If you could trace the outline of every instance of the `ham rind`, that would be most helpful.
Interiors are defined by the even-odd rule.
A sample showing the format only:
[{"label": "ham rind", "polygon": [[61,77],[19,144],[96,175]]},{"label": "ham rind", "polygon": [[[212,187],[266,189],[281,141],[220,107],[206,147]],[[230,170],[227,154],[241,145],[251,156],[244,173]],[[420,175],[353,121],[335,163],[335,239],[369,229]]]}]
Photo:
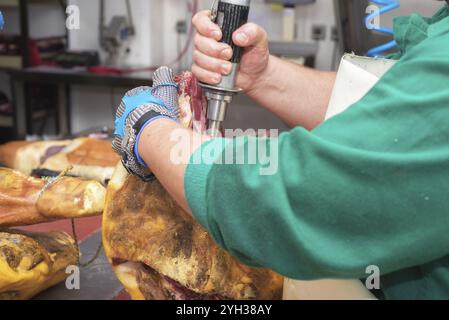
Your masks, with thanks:
[{"label": "ham rind", "polygon": [[189,214],[181,209],[158,181],[144,182],[138,178],[130,175],[120,163],[108,186],[105,210],[103,214],[103,243],[106,255],[111,263],[114,271],[133,299],[182,299],[204,300],[215,299],[251,299],[262,300],[281,299],[283,278],[269,270],[244,266],[228,253],[217,246],[207,232]]},{"label": "ham rind", "polygon": [[12,227],[36,224],[55,220],[71,218],[83,218],[102,214],[104,206],[106,189],[97,181],[91,181],[70,177],[62,177],[51,183],[45,180],[29,177],[10,169],[0,168],[0,228],[5,227]]},{"label": "ham rind", "polygon": [[63,281],[70,275],[66,271],[68,266],[76,265],[78,258],[78,254],[74,240],[67,234],[62,232],[38,233],[7,229],[0,229],[0,300],[23,300],[31,298],[37,294]]}]

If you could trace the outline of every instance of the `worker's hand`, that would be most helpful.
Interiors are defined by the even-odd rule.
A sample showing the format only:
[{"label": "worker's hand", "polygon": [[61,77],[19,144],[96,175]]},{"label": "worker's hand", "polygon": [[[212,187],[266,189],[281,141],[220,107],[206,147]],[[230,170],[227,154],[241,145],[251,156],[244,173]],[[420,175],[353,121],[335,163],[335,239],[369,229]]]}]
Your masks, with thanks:
[{"label": "worker's hand", "polygon": [[[211,21],[211,10],[208,10],[200,12],[193,17],[193,24],[198,31],[195,37],[195,49],[193,53],[193,57],[194,63],[191,70],[200,81],[210,84],[218,84],[221,80],[222,75],[228,75],[231,71],[231,64],[229,61],[232,57],[233,53],[231,47],[224,43],[219,42],[222,37],[222,33],[219,27]],[[253,23],[248,23],[243,26],[234,33],[233,40],[236,45],[245,48],[240,66],[240,70],[237,79],[237,86],[248,92],[257,85],[257,81],[263,73],[267,70],[269,59],[268,39],[267,34],[261,27]]]},{"label": "worker's hand", "polygon": [[166,67],[160,67],[154,74],[153,78],[154,87],[140,87],[127,92],[123,98],[116,115],[115,126],[115,138],[113,142],[113,148],[123,159],[123,163],[129,172],[138,176],[145,180],[150,180],[152,176],[139,154],[138,145],[140,135],[144,128],[159,119],[170,119],[177,122],[179,117],[178,102],[178,92],[176,83],[175,83],[172,70]]}]

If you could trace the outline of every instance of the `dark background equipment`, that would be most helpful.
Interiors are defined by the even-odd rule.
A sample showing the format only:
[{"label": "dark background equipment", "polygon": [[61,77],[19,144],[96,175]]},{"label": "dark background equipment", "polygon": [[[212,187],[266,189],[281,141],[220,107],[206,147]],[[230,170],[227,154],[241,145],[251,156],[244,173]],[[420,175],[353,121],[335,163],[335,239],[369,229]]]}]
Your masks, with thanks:
[{"label": "dark background equipment", "polygon": [[55,61],[57,64],[64,68],[85,67],[89,67],[98,66],[100,63],[100,59],[98,51],[67,51],[56,56]]},{"label": "dark background equipment", "polygon": [[368,0],[334,0],[336,19],[340,42],[340,48],[341,52],[353,52],[358,55],[364,55],[372,48],[380,44],[387,42],[391,40],[391,36],[383,34],[375,33],[365,27],[366,8],[370,5]]},{"label": "dark background equipment", "polygon": [[[108,53],[108,57],[106,65],[113,66],[117,65],[117,60],[121,50],[132,37],[136,34],[133,20],[132,11],[130,0],[126,0],[127,15],[114,15],[108,25],[106,25],[105,18],[105,0],[100,0],[100,19],[99,17],[100,25],[99,24],[100,32],[100,43],[102,48]],[[129,48],[124,49],[129,52]]]}]

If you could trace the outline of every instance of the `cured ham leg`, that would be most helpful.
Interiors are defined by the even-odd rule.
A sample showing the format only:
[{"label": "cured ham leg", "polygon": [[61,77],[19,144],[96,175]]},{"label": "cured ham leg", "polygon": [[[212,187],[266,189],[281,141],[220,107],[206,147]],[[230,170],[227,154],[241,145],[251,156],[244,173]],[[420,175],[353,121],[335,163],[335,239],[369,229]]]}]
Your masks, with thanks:
[{"label": "cured ham leg", "polygon": [[71,265],[76,265],[77,259],[77,252],[74,241],[69,235],[61,232],[56,232],[45,234],[27,232],[12,230],[0,230],[0,300],[23,300],[31,298],[37,294],[54,285],[62,281],[67,277],[66,268]]},{"label": "cured ham leg", "polygon": [[103,243],[106,254],[117,276],[134,299],[164,300],[171,299],[185,300],[220,299],[282,299],[283,278],[270,270],[250,268],[242,264],[215,244],[206,231],[191,217],[181,209],[157,181],[146,183],[128,173],[120,163],[108,186],[106,206],[103,216]]},{"label": "cured ham leg", "polygon": [[[108,186],[106,206],[103,215],[103,241],[105,252],[117,276],[134,299],[165,300],[169,299],[184,300],[247,299],[282,299],[283,278],[270,270],[250,268],[240,263],[229,254],[217,246],[206,231],[190,216],[179,207],[158,181],[146,183],[131,175],[119,164]],[[204,131],[206,127],[205,105],[201,91],[191,73],[186,72],[177,77],[180,97],[179,104],[182,124],[187,127],[193,127],[198,131]]]},{"label": "cured ham leg", "polygon": [[10,169],[0,168],[0,227],[30,225],[58,219],[71,218],[78,218],[96,215],[100,215],[103,211],[105,198],[105,189],[99,182],[83,180],[78,178],[67,177],[63,177],[50,184],[46,180],[29,177]]},{"label": "cured ham leg", "polygon": [[80,138],[75,140],[57,141],[23,142],[23,141],[13,142],[0,146],[0,162],[10,168],[20,172],[26,175],[30,175],[34,174],[38,176],[53,175],[57,175],[71,166],[70,175],[98,181],[103,184],[107,184],[111,177],[115,167],[120,160],[119,156],[112,150],[111,141],[88,138]]}]

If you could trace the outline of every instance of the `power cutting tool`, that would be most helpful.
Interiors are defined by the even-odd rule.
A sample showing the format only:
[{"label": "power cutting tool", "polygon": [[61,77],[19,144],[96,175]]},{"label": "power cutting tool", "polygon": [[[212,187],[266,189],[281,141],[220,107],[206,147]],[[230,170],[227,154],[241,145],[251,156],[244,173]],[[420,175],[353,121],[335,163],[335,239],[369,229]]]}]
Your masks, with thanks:
[{"label": "power cutting tool", "polygon": [[223,36],[221,42],[229,44],[233,50],[233,55],[231,59],[232,66],[232,70],[230,74],[222,77],[222,81],[216,85],[212,85],[204,83],[199,83],[204,90],[208,105],[207,115],[208,119],[208,132],[211,136],[216,137],[221,135],[222,125],[225,119],[228,106],[232,102],[234,95],[241,91],[236,85],[236,79],[241,58],[243,53],[243,49],[235,45],[232,40],[233,33],[243,25],[247,23],[250,9],[250,4],[251,0],[215,0],[212,11],[212,20],[219,26],[222,31]]}]

